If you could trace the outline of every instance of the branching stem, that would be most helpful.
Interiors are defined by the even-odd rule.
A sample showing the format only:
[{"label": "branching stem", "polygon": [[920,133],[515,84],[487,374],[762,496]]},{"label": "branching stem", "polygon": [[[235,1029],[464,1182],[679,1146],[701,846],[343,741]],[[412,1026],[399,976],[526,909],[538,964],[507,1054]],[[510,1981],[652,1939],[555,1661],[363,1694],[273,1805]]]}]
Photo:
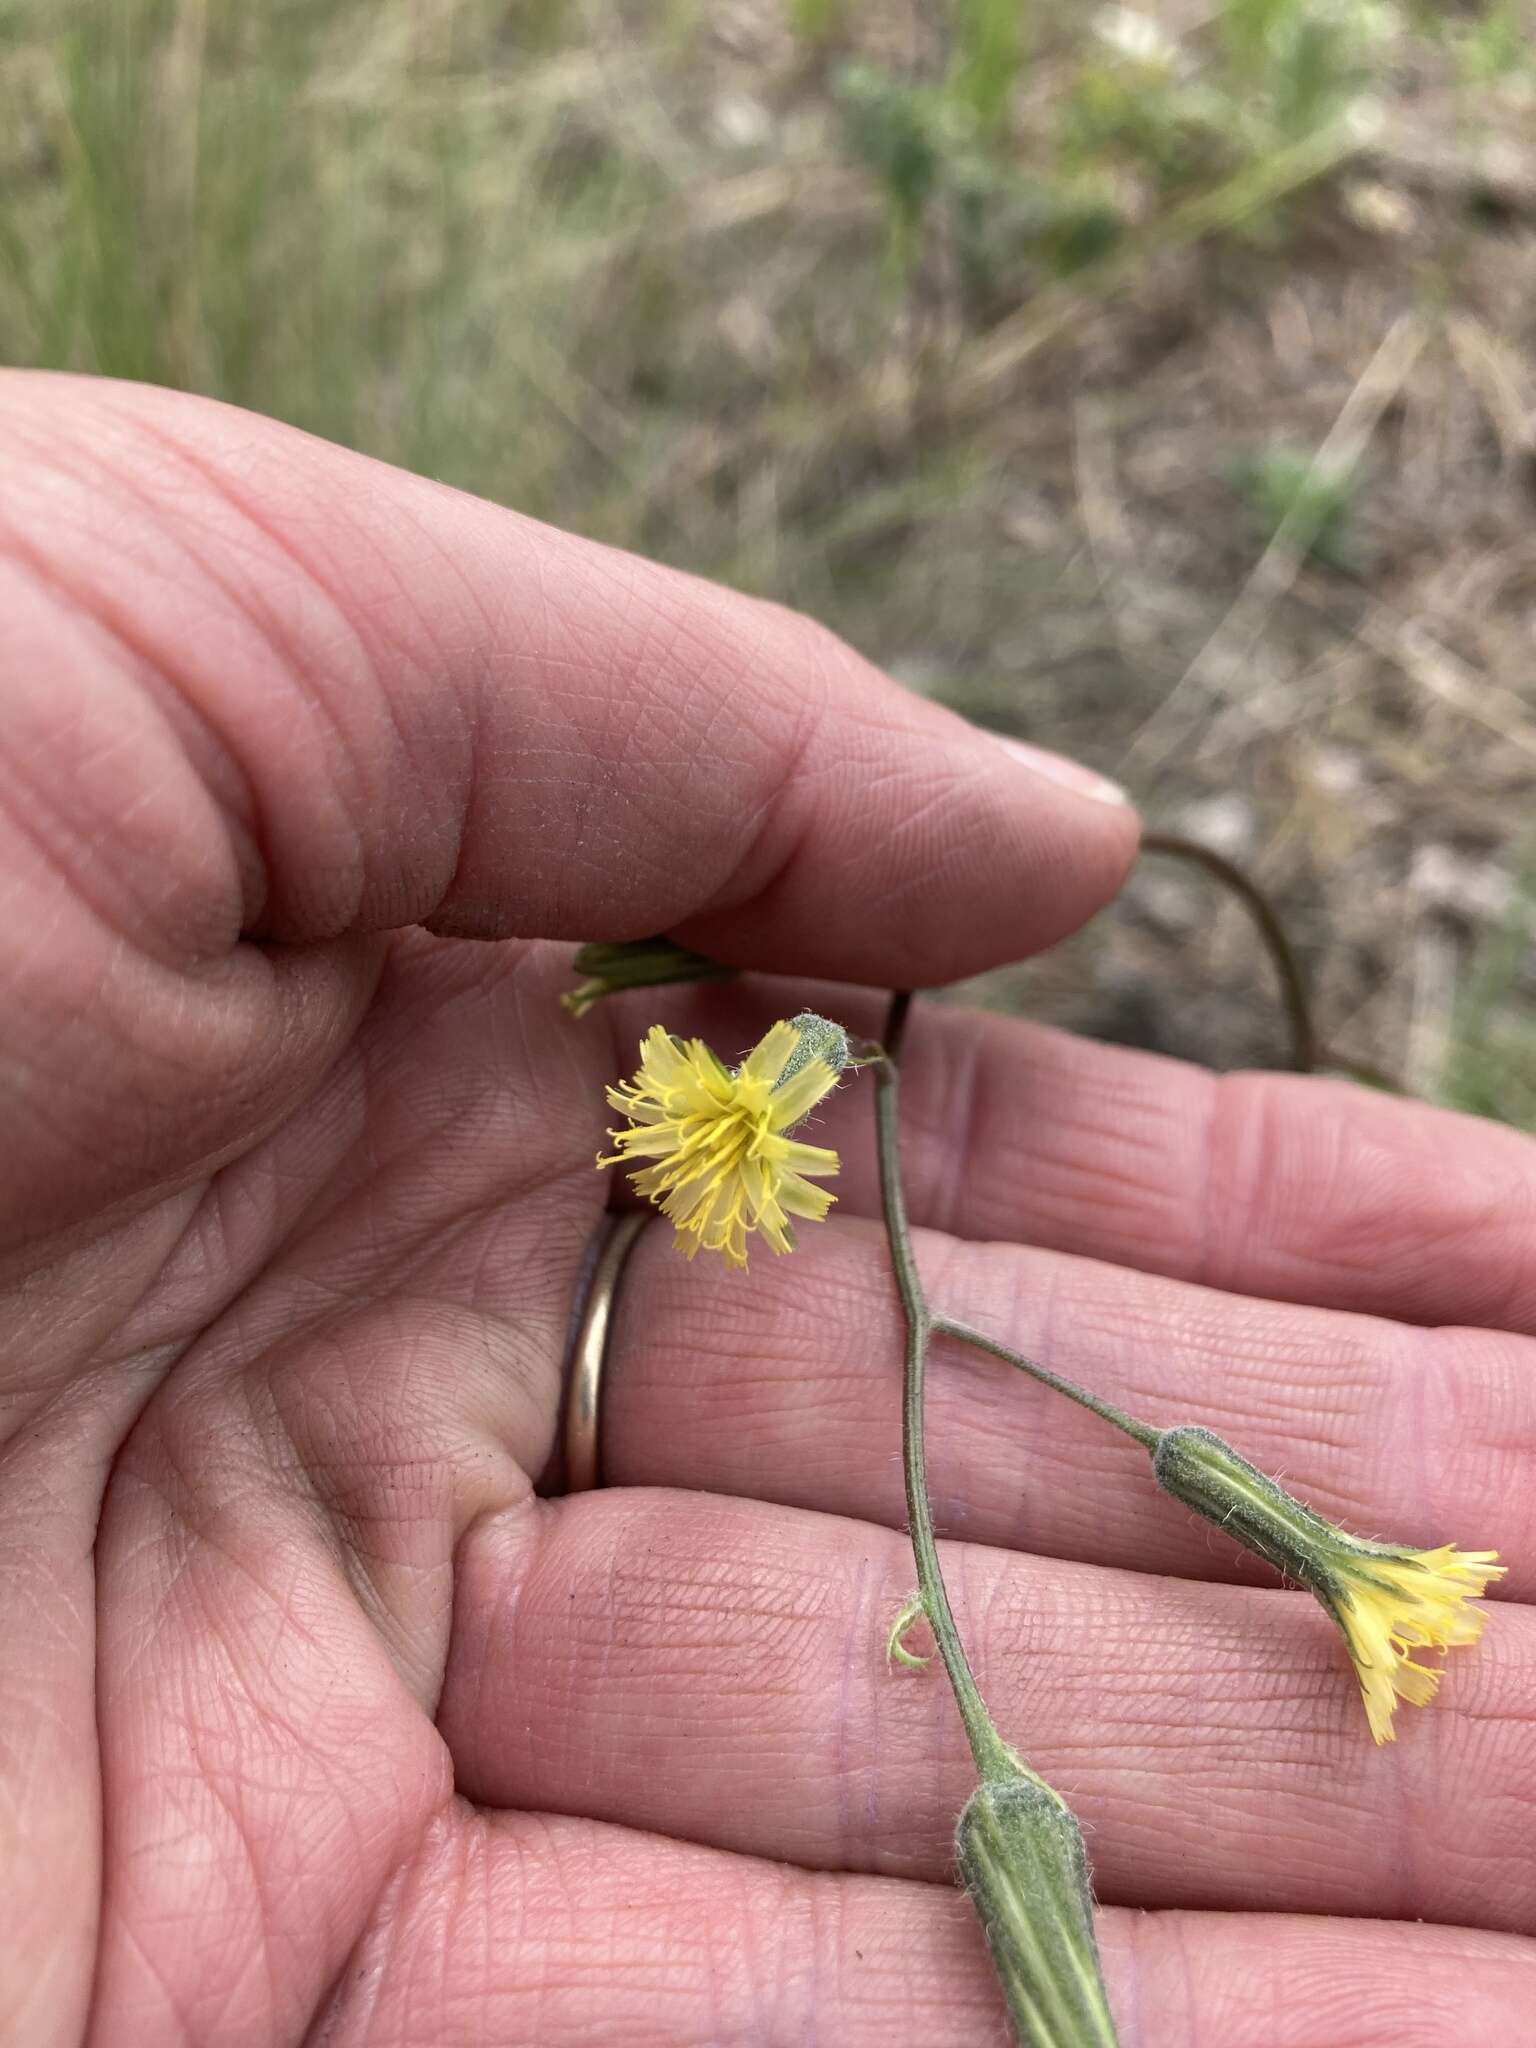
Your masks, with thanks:
[{"label": "branching stem", "polygon": [[984,1779],[1007,1771],[1012,1760],[986,1709],[955,1626],[937,1552],[926,1480],[924,1405],[927,1353],[934,1325],[917,1272],[901,1184],[897,1119],[899,1083],[894,1053],[899,1044],[908,998],[897,996],[887,1025],[885,1057],[874,1063],[877,1137],[881,1186],[888,1240],[907,1327],[903,1405],[903,1457],[908,1517],[922,1603],[955,1696],[979,1775]]},{"label": "branching stem", "polygon": [[876,1092],[876,1130],[883,1209],[890,1252],[906,1324],[903,1408],[903,1461],[908,1517],[922,1604],[946,1670],[980,1775],[984,1778],[1011,1757],[985,1707],[954,1622],[937,1550],[926,1478],[925,1394],[928,1353],[934,1335],[946,1336],[1002,1360],[1101,1418],[1148,1450],[1155,1450],[1161,1432],[991,1337],[930,1308],[918,1274],[901,1181],[898,1114],[900,1085],[897,1061],[911,997],[903,991],[892,998],[881,1052],[868,1051]]},{"label": "branching stem", "polygon": [[1009,1364],[1104,1420],[1150,1451],[1155,1450],[1162,1432],[987,1335],[944,1315],[929,1315],[932,1334],[951,1337]]}]

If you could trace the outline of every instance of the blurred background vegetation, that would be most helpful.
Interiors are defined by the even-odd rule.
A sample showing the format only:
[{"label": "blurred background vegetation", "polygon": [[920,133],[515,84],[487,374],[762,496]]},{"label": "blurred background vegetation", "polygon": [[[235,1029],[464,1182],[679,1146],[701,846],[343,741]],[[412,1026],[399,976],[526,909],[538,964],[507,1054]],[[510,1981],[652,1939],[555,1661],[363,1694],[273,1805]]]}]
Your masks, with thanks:
[{"label": "blurred background vegetation", "polygon": [[[1530,1],[1175,0],[1081,9],[1025,0],[5,0],[0,29],[0,360],[147,379],[227,398],[569,527],[811,610],[906,682],[991,725],[1073,753],[1129,785],[1151,821],[1244,862],[1273,896],[1308,965],[1326,1038],[1434,1098],[1536,1125],[1536,21]],[[1284,1056],[1279,1006],[1245,917],[1197,875],[1149,857],[1119,907],[1051,958],[991,979],[990,997],[1085,1030],[1229,1065]]]}]

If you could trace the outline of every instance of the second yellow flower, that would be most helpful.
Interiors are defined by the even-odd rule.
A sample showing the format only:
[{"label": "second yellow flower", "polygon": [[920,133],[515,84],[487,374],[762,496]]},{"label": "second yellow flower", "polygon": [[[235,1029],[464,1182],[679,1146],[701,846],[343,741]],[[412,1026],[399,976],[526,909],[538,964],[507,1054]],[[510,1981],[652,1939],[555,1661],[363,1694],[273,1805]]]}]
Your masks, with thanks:
[{"label": "second yellow flower", "polygon": [[806,1177],[834,1175],[840,1167],[837,1152],[797,1141],[787,1135],[835,1086],[848,1057],[845,1033],[810,1013],[774,1025],[735,1071],[726,1067],[701,1039],[681,1040],[654,1026],[641,1043],[641,1068],[634,1078],[607,1090],[609,1103],[629,1120],[629,1128],[610,1131],[616,1150],[599,1158],[599,1165],[628,1165],[640,1158],[656,1162],[632,1174],[633,1184],[674,1223],[677,1247],[691,1259],[700,1248],[720,1252],[732,1266],[746,1267],[748,1235],[757,1230],[776,1254],[794,1249],[791,1215],[820,1221],[835,1198]]}]

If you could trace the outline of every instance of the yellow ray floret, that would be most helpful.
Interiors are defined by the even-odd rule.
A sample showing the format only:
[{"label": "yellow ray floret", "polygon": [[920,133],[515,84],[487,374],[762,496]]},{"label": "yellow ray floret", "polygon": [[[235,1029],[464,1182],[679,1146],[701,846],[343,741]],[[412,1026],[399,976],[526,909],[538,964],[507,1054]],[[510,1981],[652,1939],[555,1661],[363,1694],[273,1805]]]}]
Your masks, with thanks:
[{"label": "yellow ray floret", "polygon": [[801,1143],[787,1135],[835,1086],[847,1052],[845,1035],[819,1018],[777,1022],[736,1070],[728,1069],[701,1040],[678,1040],[656,1025],[641,1043],[641,1066],[634,1078],[607,1090],[610,1105],[629,1120],[629,1128],[609,1131],[616,1150],[598,1158],[602,1166],[652,1159],[655,1163],[631,1174],[634,1185],[674,1223],[676,1246],[691,1259],[700,1248],[720,1252],[732,1266],[746,1267],[748,1233],[758,1230],[776,1254],[794,1249],[790,1215],[821,1220],[835,1198],[805,1177],[836,1175],[840,1163],[834,1151]]},{"label": "yellow ray floret", "polygon": [[1412,1661],[1414,1648],[1442,1650],[1476,1643],[1484,1625],[1483,1611],[1467,1605],[1506,1569],[1494,1563],[1496,1552],[1461,1552],[1449,1544],[1426,1552],[1393,1551],[1382,1546],[1341,1546],[1332,1561],[1334,1582],[1328,1601],[1339,1623],[1358,1677],[1371,1733],[1378,1745],[1394,1739],[1393,1716],[1399,1698],[1424,1706],[1435,1696],[1441,1671]]},{"label": "yellow ray floret", "polygon": [[1504,1573],[1493,1550],[1464,1552],[1449,1544],[1423,1551],[1361,1539],[1325,1520],[1203,1427],[1183,1424],[1158,1434],[1153,1451],[1153,1474],[1165,1489],[1314,1594],[1342,1631],[1359,1684],[1371,1733],[1378,1745],[1394,1739],[1393,1718],[1399,1699],[1425,1706],[1434,1698],[1442,1673],[1413,1659],[1416,1649],[1444,1650],[1475,1644],[1485,1623],[1482,1610],[1467,1605]]}]

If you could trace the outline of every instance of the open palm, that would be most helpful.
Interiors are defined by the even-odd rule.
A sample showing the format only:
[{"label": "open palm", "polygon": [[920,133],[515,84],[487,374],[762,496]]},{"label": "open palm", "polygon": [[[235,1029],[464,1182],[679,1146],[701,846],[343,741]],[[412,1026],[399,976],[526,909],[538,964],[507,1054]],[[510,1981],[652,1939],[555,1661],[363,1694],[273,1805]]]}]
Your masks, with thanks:
[{"label": "open palm", "polygon": [[[882,1641],[911,1579],[901,1531],[897,1311],[878,1228],[867,1100],[849,1083],[816,1134],[843,1151],[839,1208],[792,1259],[684,1266],[648,1231],[626,1278],[605,1391],[606,1489],[547,1499],[571,1304],[609,1192],[593,1169],[609,1081],[658,1017],[737,1053],[821,978],[932,983],[1048,943],[1112,893],[1136,843],[1131,813],[895,690],[806,622],[583,544],[243,416],[159,393],[19,376],[0,383],[0,1134],[0,2035],[7,2043],[184,2044],[968,2044],[1005,2037],[980,1935],[947,1880],[950,1830],[969,1783],[957,1718],[938,1678],[888,1673]],[[932,1478],[960,1620],[999,1725],[1083,1814],[1102,1898],[1107,1973],[1126,2048],[1519,2043],[1536,2008],[1535,1741],[1536,1149],[1512,1134],[1322,1083],[1205,1075],[994,1020],[930,1011],[909,1037],[907,1174],[934,1298],[1159,1421],[1208,1421],[1339,1519],[1370,1533],[1500,1547],[1512,1568],[1483,1645],[1378,1753],[1329,1623],[1156,1493],[1134,1450],[982,1358],[935,1358]],[[566,1020],[567,939],[665,930],[771,974]],[[872,989],[818,987],[816,1007],[873,1032]]]}]

